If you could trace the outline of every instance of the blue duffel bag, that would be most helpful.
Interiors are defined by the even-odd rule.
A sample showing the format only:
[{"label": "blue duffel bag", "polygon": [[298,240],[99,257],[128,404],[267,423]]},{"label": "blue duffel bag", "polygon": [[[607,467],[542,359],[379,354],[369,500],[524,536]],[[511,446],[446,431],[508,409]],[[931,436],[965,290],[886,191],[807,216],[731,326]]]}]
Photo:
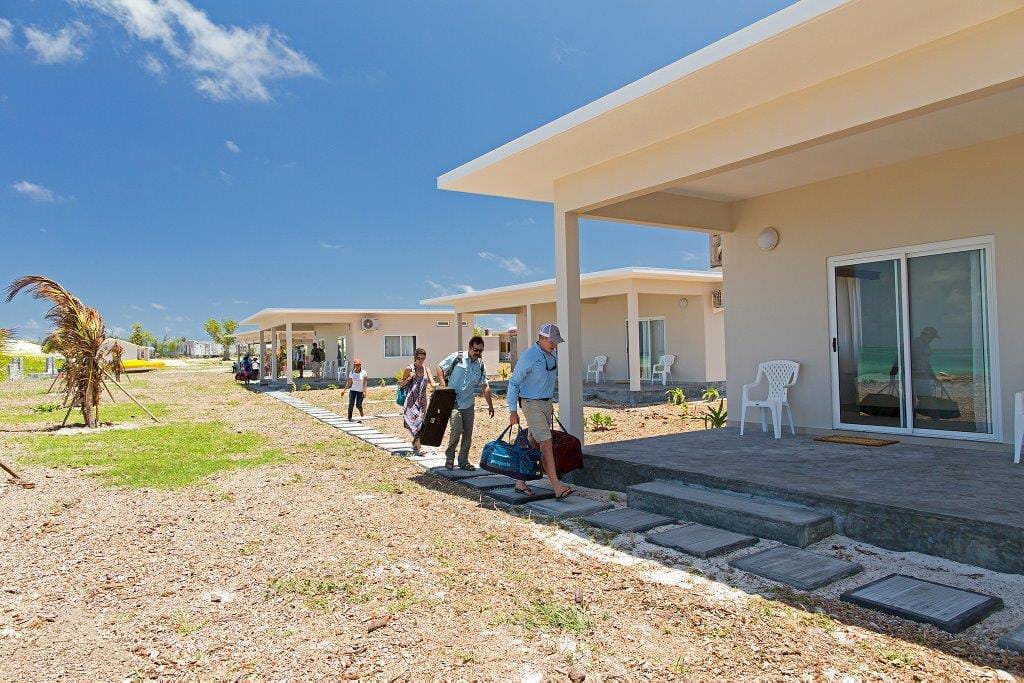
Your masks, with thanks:
[{"label": "blue duffel bag", "polygon": [[518,438],[514,441],[505,439],[511,435],[511,424],[497,439],[488,443],[484,447],[480,462],[480,467],[490,472],[522,480],[534,480],[542,478],[543,472],[541,465],[541,453],[539,449],[521,445],[526,441]]}]

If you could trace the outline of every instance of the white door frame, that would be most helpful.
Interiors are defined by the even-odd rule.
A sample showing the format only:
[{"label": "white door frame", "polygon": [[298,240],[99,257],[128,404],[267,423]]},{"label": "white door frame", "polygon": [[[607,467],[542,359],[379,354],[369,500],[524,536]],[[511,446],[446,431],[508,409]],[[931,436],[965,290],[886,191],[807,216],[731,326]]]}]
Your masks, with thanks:
[{"label": "white door frame", "polygon": [[[668,348],[668,340],[666,320],[666,316],[647,316],[637,318],[638,327],[644,322],[650,322],[656,320],[662,321],[662,337],[664,351],[667,352]],[[629,355],[631,352],[629,345],[629,321],[627,317],[625,322],[627,337],[626,336],[627,362],[627,378],[628,380]],[[650,346],[650,333],[648,336],[648,343]],[[641,379],[643,379],[642,374],[642,365],[641,368]],[[652,362],[651,367],[656,364]]]},{"label": "white door frame", "polygon": [[[994,255],[995,240],[992,235],[983,236],[830,257],[827,260],[827,279],[829,303],[829,348],[831,379],[832,419],[833,428],[842,430],[913,435],[973,441],[1002,442],[1002,420],[996,294],[995,260]],[[837,266],[884,260],[897,260],[900,264],[900,282],[902,289],[899,298],[903,332],[903,385],[901,389],[903,399],[912,395],[912,368],[909,350],[911,340],[907,262],[908,258],[979,249],[984,253],[985,276],[984,280],[986,313],[985,319],[989,349],[990,408],[993,427],[993,434],[982,434],[915,428],[913,406],[907,406],[907,427],[888,427],[840,423],[838,355],[831,345],[838,335],[835,282],[834,272]]]}]

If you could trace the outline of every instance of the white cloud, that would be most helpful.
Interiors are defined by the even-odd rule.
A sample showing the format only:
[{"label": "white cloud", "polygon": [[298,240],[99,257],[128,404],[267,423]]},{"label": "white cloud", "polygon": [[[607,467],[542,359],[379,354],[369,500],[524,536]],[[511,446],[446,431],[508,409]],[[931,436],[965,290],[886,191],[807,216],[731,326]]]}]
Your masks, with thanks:
[{"label": "white cloud", "polygon": [[229,185],[233,184],[233,176],[225,171],[223,170],[219,170],[219,176],[221,180],[225,183]]},{"label": "white cloud", "polygon": [[107,330],[108,335],[115,337],[121,338],[127,335],[128,331],[124,327],[120,326],[115,326]]},{"label": "white cloud", "polygon": [[504,223],[505,227],[526,227],[536,225],[536,221],[533,217],[528,217],[524,219],[515,219],[509,220]]},{"label": "white cloud", "polygon": [[467,284],[456,284],[449,286],[444,285],[431,280],[426,280],[426,284],[431,288],[436,295],[441,296],[445,296],[455,294],[462,294],[471,293],[476,291],[473,287]]},{"label": "white cloud", "polygon": [[240,300],[236,299],[232,299],[232,304],[239,305],[249,304],[252,302],[248,301]]},{"label": "white cloud", "polygon": [[521,260],[517,257],[505,257],[486,251],[482,251],[477,253],[480,258],[497,262],[502,268],[511,273],[518,274],[525,274],[531,271],[529,267]]},{"label": "white cloud", "polygon": [[4,18],[0,18],[0,46],[9,46],[13,45],[13,23]]},{"label": "white cloud", "polygon": [[141,306],[133,304],[129,306],[131,310],[140,311],[144,310]]},{"label": "white cloud", "polygon": [[691,262],[696,261],[700,259],[699,255],[693,252],[684,249],[681,253],[681,260],[685,262]]},{"label": "white cloud", "polygon": [[17,330],[37,330],[41,329],[41,324],[36,320],[32,319],[23,322],[14,326]]},{"label": "white cloud", "polygon": [[150,304],[153,309],[160,310],[166,310],[167,308],[165,305],[157,303],[152,303]]},{"label": "white cloud", "polygon": [[34,201],[52,203],[58,199],[58,195],[51,190],[41,185],[25,180],[11,184],[11,188],[16,192],[26,196]]},{"label": "white cloud", "polygon": [[156,76],[165,76],[166,68],[163,62],[154,55],[150,53],[147,53],[140,63],[146,71]]},{"label": "white cloud", "polygon": [[241,152],[241,150],[237,143],[231,140],[225,140],[225,147],[231,152],[237,154]]},{"label": "white cloud", "polygon": [[272,99],[268,86],[269,81],[290,78],[319,75],[319,68],[304,55],[290,47],[286,37],[267,25],[257,25],[247,28],[220,25],[211,21],[204,11],[195,8],[186,0],[71,0],[78,4],[93,8],[116,19],[130,33],[140,40],[157,42],[181,65],[195,74],[194,86],[206,96],[216,100],[242,99],[267,102]]},{"label": "white cloud", "polygon": [[190,318],[183,316],[174,316],[166,315],[165,320],[169,322],[190,322],[191,320]]},{"label": "white cloud", "polygon": [[318,246],[323,249],[339,250],[346,249],[345,245],[339,244],[335,244],[329,243],[323,240],[318,240]]},{"label": "white cloud", "polygon": [[34,27],[28,27],[24,29],[28,49],[36,53],[36,58],[38,62],[46,64],[55,64],[83,59],[85,52],[84,42],[91,32],[88,26],[80,22],[72,22],[53,34],[48,33],[41,29]]},{"label": "white cloud", "polygon": [[572,57],[586,54],[583,50],[570,45],[560,38],[555,37],[553,45],[551,49],[551,56],[553,60],[558,63],[564,63]]}]

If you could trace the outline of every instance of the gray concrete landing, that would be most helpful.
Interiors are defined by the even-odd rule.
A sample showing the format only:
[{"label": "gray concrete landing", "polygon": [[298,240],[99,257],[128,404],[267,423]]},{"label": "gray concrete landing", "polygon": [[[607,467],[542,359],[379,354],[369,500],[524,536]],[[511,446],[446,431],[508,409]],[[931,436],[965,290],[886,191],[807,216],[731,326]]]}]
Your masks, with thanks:
[{"label": "gray concrete landing", "polygon": [[958,633],[975,624],[1003,607],[1003,601],[999,598],[898,574],[893,574],[882,579],[843,593],[840,599],[857,605],[907,619],[930,624],[950,633]]},{"label": "gray concrete landing", "polygon": [[864,568],[859,564],[788,546],[780,546],[728,562],[732,567],[807,591],[815,589],[861,572]]},{"label": "gray concrete landing", "polygon": [[645,538],[649,542],[704,559],[728,553],[741,548],[748,547],[757,543],[757,538],[694,523],[670,530],[646,534]]},{"label": "gray concrete landing", "polygon": [[450,470],[443,466],[430,468],[427,472],[451,480],[458,480],[476,477],[487,476],[486,472],[479,469],[470,471],[457,468]]},{"label": "gray concrete landing", "polygon": [[639,532],[647,531],[657,527],[676,523],[675,519],[662,515],[626,507],[608,511],[585,517],[581,520],[592,526],[610,530],[618,533]]},{"label": "gray concrete landing", "polygon": [[1001,637],[998,642],[998,647],[1019,653],[1024,653],[1024,623]]},{"label": "gray concrete landing", "polygon": [[816,442],[808,435],[788,436],[776,440],[757,431],[741,436],[732,428],[685,433],[585,446],[585,468],[566,477],[574,484],[624,492],[628,487],[658,479],[670,480],[794,503],[832,514],[838,533],[888,549],[921,552],[1003,572],[1024,574],[1024,468],[1013,465],[1010,453],[906,443],[877,448]]}]

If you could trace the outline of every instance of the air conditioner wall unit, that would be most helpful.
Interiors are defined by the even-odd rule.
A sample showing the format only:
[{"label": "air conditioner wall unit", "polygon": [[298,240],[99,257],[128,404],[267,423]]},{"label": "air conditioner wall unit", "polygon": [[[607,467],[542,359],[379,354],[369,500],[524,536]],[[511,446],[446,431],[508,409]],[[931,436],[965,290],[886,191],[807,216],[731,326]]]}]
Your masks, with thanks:
[{"label": "air conditioner wall unit", "polygon": [[378,318],[364,317],[361,320],[360,327],[363,332],[375,331],[380,328],[380,321]]}]

